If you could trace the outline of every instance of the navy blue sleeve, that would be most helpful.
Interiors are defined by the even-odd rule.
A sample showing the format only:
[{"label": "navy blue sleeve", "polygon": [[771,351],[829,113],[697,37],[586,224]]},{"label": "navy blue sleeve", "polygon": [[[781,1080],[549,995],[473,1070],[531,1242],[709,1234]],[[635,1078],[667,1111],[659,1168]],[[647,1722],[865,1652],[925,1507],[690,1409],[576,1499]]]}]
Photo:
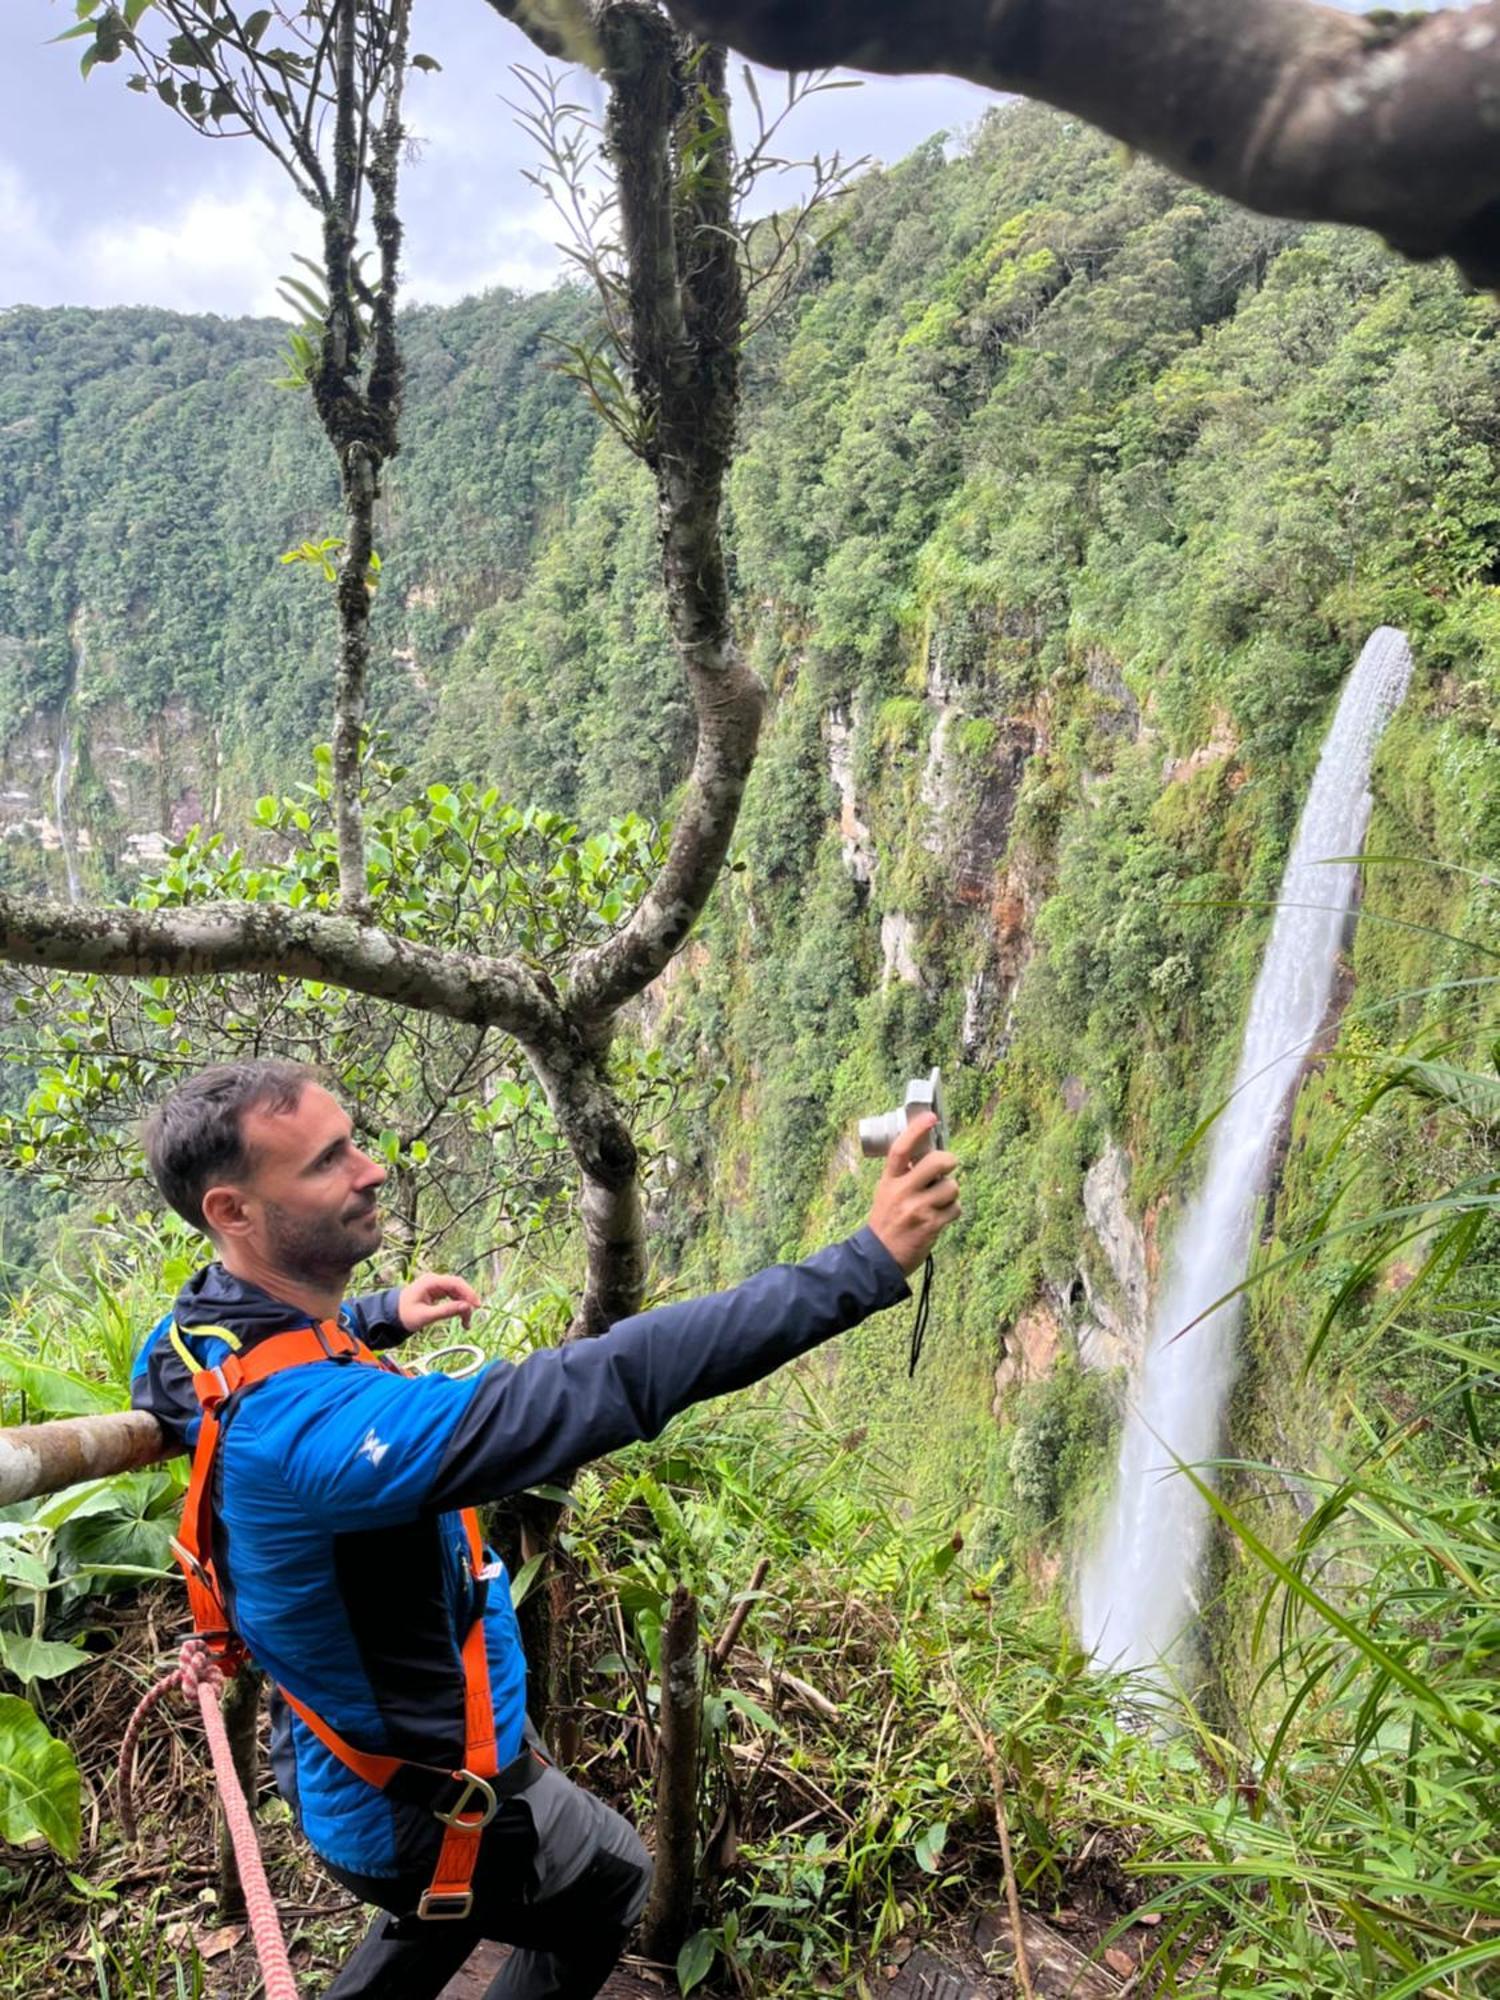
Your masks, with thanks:
[{"label": "navy blue sleeve", "polygon": [[409,1336],[399,1317],[399,1302],[401,1287],[391,1287],[345,1303],[344,1311],[355,1334],[373,1350],[386,1349],[397,1345]]},{"label": "navy blue sleeve", "polygon": [[905,1276],[869,1227],[797,1265],[772,1267],[725,1293],[660,1308],[619,1322],[604,1335],[533,1354],[518,1366],[497,1361],[484,1371],[442,1454],[427,1504],[449,1508],[514,1493],[633,1441],[655,1437],[673,1415],[697,1402],[746,1386],[874,1313],[909,1296]]},{"label": "navy blue sleeve", "polygon": [[197,1437],[201,1413],[189,1368],[171,1342],[172,1318],[169,1314],[152,1329],[134,1360],[131,1382],[131,1402],[134,1409],[147,1411],[156,1418],[170,1444],[191,1448]]}]

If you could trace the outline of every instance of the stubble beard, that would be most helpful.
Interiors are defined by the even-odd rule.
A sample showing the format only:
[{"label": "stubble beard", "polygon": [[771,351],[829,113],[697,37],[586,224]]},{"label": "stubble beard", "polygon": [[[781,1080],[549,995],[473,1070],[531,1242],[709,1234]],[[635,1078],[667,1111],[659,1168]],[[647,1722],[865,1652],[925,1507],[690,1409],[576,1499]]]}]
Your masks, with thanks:
[{"label": "stubble beard", "polygon": [[344,1283],[356,1266],[378,1250],[382,1232],[377,1209],[352,1218],[314,1220],[294,1215],[272,1203],[267,1205],[266,1218],[269,1247],[278,1269],[292,1279],[320,1286]]}]

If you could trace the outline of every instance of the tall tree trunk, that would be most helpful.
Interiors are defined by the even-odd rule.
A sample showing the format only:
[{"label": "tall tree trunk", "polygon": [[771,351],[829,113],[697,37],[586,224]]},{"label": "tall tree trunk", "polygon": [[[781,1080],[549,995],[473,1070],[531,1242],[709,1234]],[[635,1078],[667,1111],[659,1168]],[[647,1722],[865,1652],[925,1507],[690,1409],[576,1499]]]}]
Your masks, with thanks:
[{"label": "tall tree trunk", "polygon": [[674,1592],[661,1640],[659,1735],[656,1765],[656,1819],[655,1872],[651,1896],[643,1921],[642,1946],[648,1958],[673,1965],[687,1935],[695,1901],[699,1766],[702,1710],[702,1657],[697,1600],[681,1585]]}]

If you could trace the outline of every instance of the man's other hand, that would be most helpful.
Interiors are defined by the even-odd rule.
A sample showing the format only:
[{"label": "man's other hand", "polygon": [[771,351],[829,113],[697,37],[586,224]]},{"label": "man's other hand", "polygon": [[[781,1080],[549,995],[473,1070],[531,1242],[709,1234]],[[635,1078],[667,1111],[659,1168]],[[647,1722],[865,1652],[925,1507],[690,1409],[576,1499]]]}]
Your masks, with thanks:
[{"label": "man's other hand", "polygon": [[448,1318],[457,1317],[467,1331],[473,1313],[480,1303],[478,1295],[466,1281],[454,1275],[422,1273],[400,1290],[398,1302],[398,1316],[407,1333],[414,1333]]},{"label": "man's other hand", "polygon": [[958,1160],[951,1152],[931,1151],[914,1161],[913,1152],[938,1122],[934,1113],[924,1113],[910,1122],[891,1148],[870,1211],[869,1226],[905,1274],[909,1275],[923,1263],[941,1233],[961,1212],[956,1174]]}]

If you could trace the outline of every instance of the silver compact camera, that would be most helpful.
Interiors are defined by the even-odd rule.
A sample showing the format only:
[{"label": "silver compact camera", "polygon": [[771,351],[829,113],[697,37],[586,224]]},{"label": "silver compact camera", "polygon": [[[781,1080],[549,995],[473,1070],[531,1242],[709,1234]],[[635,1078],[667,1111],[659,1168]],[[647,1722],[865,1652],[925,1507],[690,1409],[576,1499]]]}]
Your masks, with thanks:
[{"label": "silver compact camera", "polygon": [[935,1112],[939,1123],[923,1137],[916,1159],[935,1149],[943,1150],[947,1143],[947,1120],[939,1068],[934,1068],[928,1077],[913,1079],[907,1085],[903,1103],[899,1108],[859,1121],[859,1140],[862,1153],[867,1157],[884,1157],[915,1117],[924,1112]]}]

